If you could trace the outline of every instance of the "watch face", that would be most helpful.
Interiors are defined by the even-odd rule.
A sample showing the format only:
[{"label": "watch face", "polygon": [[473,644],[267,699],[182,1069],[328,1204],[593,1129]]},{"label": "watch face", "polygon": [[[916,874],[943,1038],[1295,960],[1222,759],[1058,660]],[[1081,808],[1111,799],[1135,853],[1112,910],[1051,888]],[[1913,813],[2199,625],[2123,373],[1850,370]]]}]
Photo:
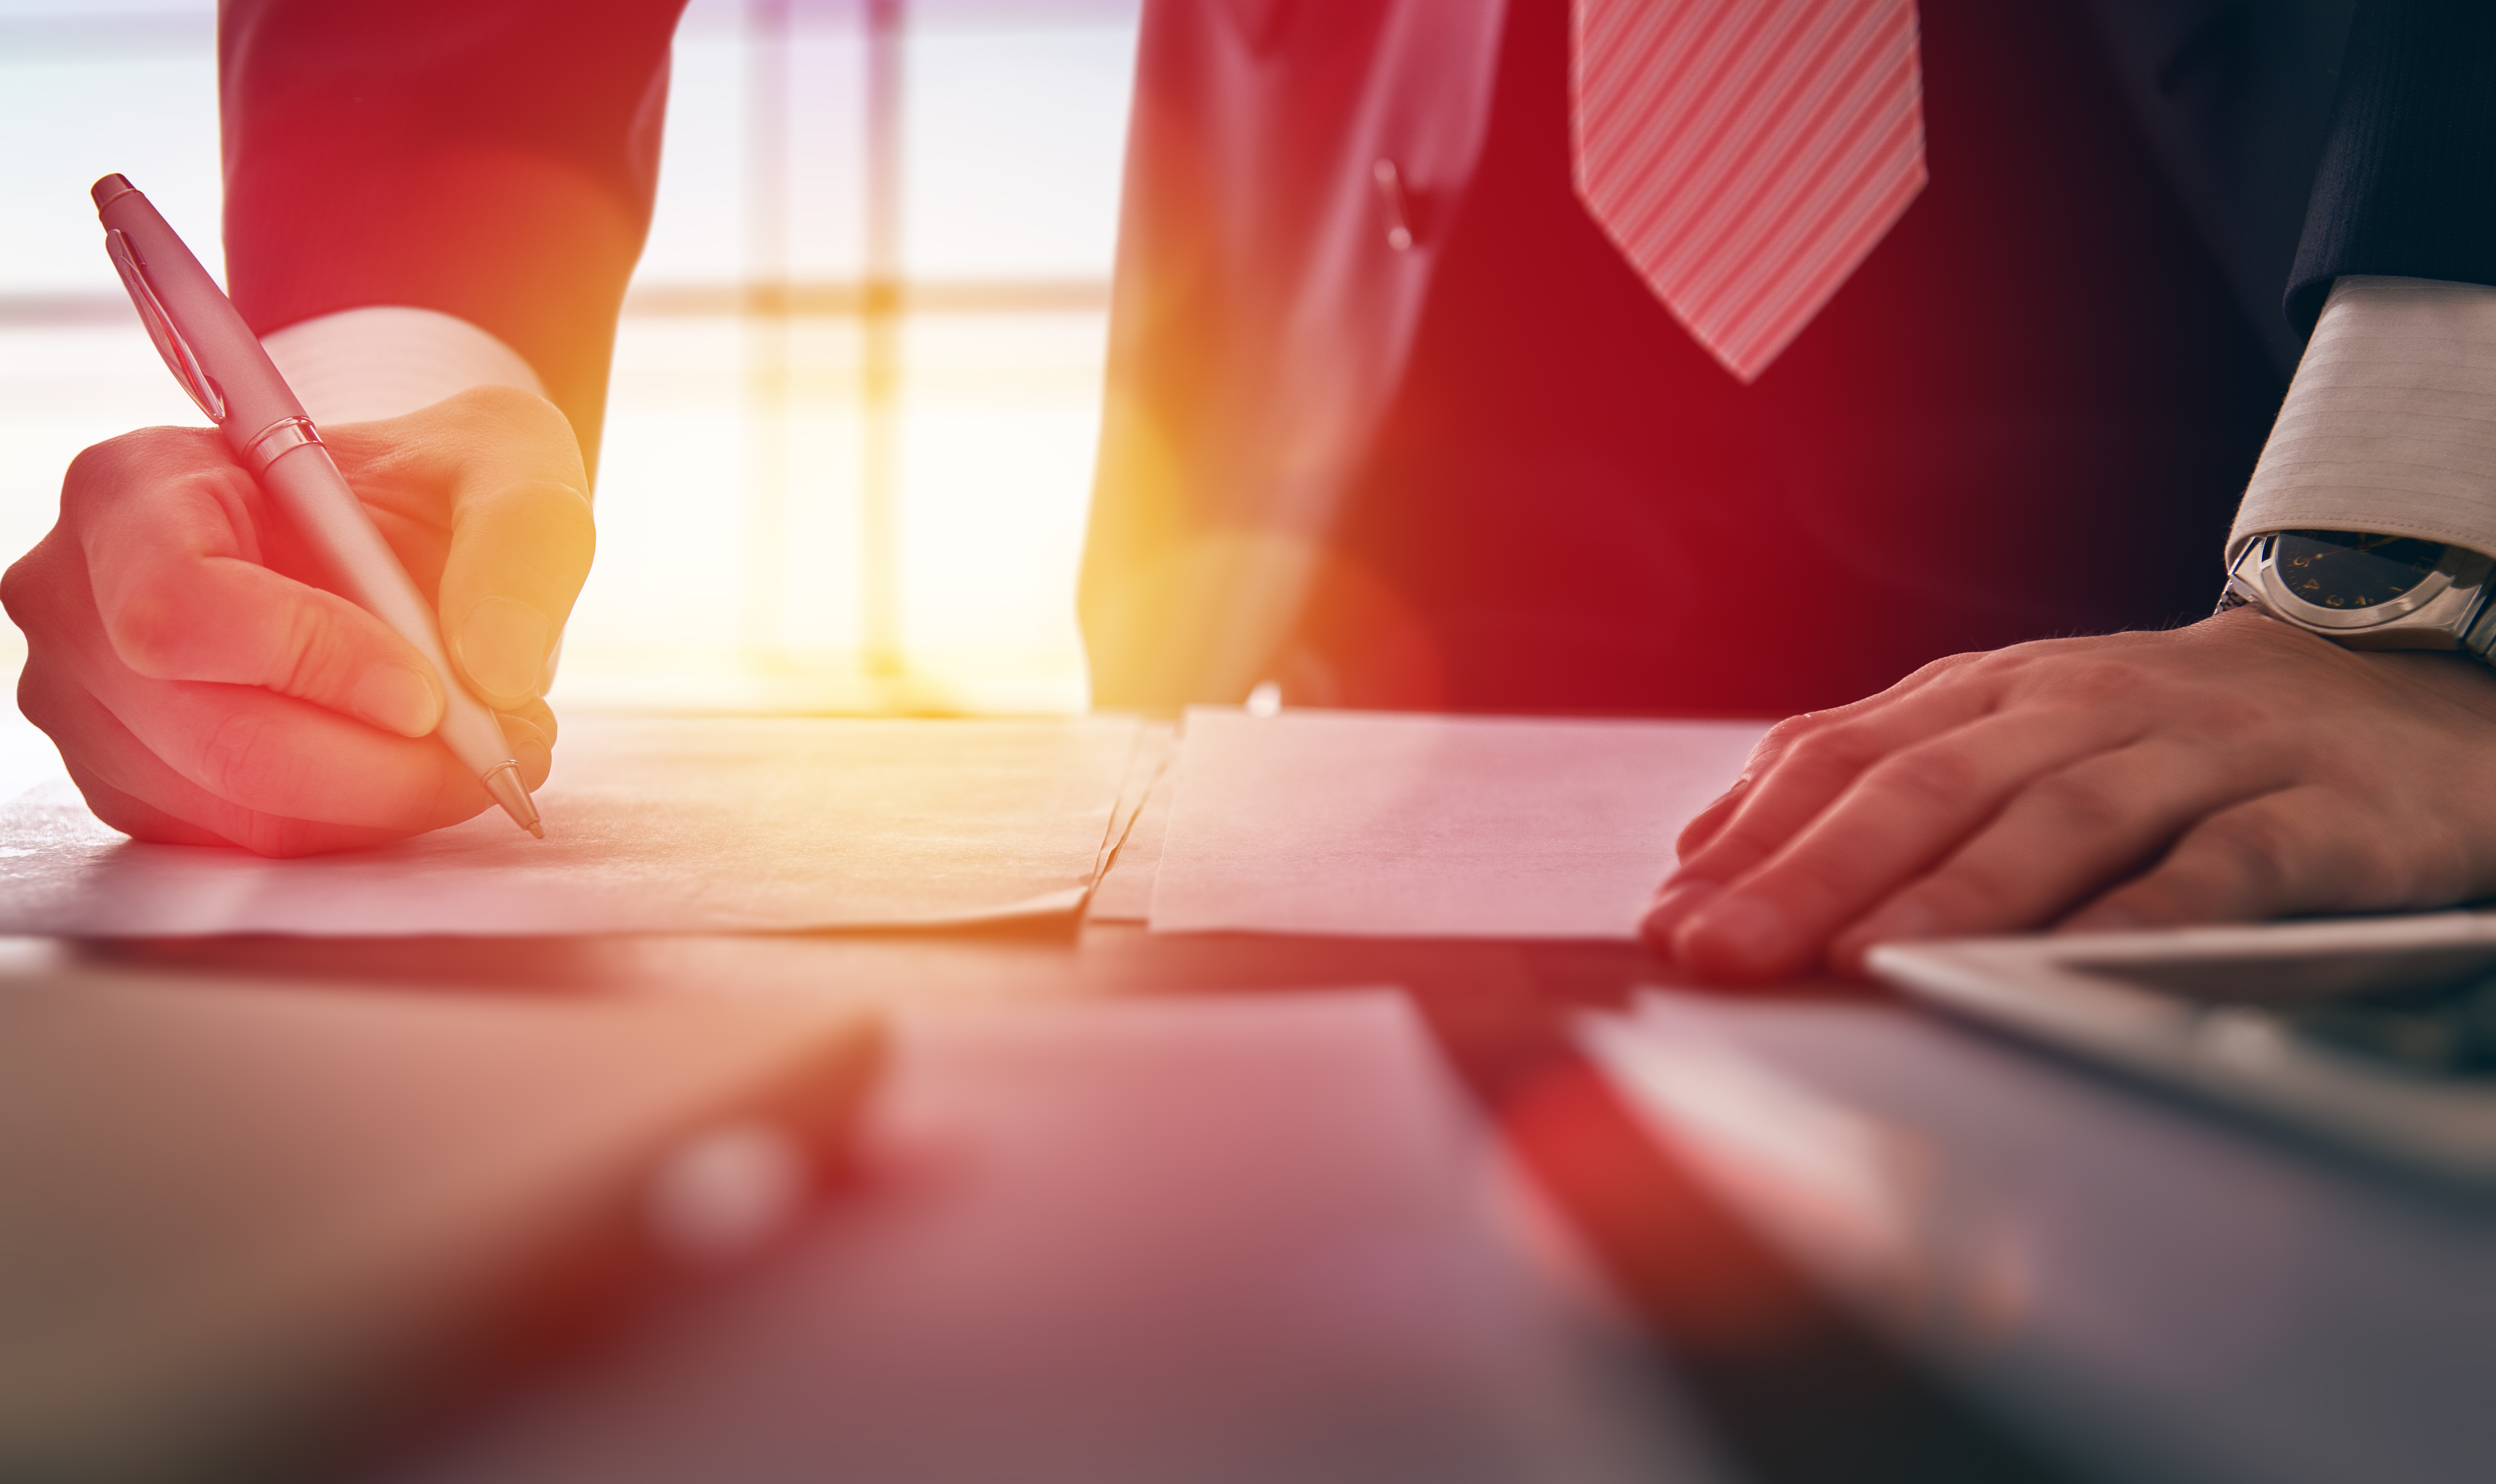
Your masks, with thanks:
[{"label": "watch face", "polygon": [[2445,543],[2367,533],[2328,531],[2288,531],[2274,538],[2273,570],[2291,594],[2308,603],[2335,609],[2359,609],[2378,605],[2407,594],[2436,571],[2446,552]]}]

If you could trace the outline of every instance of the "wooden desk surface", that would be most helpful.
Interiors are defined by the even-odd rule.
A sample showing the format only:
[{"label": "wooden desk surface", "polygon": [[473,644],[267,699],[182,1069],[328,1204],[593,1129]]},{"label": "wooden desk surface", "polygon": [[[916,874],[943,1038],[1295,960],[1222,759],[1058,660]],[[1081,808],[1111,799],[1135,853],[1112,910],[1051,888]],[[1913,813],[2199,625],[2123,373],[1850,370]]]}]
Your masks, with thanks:
[{"label": "wooden desk surface", "polygon": [[[1958,1217],[1971,1208],[2016,1242],[2012,1320],[1978,1343],[1912,1344],[1831,1299],[1733,1213],[1684,1154],[1652,1134],[1573,1042],[1571,1017],[1672,979],[1630,946],[1155,936],[1130,925],[1058,925],[966,933],[549,940],[165,940],[67,945],[85,960],[183,975],[424,986],[500,996],[832,994],[910,1013],[1255,996],[1318,998],[1346,988],[1392,986],[1407,998],[1464,1092],[1635,1323],[1638,1382],[1657,1414],[1696,1414],[1731,1477],[1775,1481],[1902,1479],[2436,1480],[2468,1476],[2496,1452],[2496,1414],[2480,1398],[2496,1361],[2496,1209],[2444,1201],[2196,1109],[1937,1020],[1854,986],[1816,983],[1691,1001],[1802,1078],[1918,1125]],[[721,1458],[715,1478],[782,1477]],[[527,1388],[508,1407],[539,1406]]]},{"label": "wooden desk surface", "polygon": [[[1736,1476],[1763,1480],[2048,1479],[2074,1476],[2049,1454],[1829,1301],[1724,1206],[1693,1171],[1643,1130],[1573,1045],[1568,1025],[1574,1011],[1621,1004],[1638,985],[1669,981],[1642,952],[1629,946],[1153,936],[1133,926],[1093,923],[964,933],[527,940],[327,940],[258,938],[94,942],[74,948],[80,958],[180,974],[435,986],[476,993],[546,995],[824,993],[903,1008],[1002,1006],[1250,992],[1284,995],[1362,986],[1400,987],[1544,1202],[1562,1217],[1645,1336],[1644,1376],[1659,1405],[1695,1409]],[[1870,998],[1848,985],[1801,985],[1784,997],[1845,1004]]]}]

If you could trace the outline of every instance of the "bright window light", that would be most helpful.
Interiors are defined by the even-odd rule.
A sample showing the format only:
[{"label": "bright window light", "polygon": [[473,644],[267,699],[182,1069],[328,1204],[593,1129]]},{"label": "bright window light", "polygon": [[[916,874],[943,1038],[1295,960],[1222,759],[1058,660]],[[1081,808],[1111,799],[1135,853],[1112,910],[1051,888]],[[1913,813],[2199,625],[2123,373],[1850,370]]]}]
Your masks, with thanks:
[{"label": "bright window light", "polygon": [[[557,707],[714,710],[1043,712],[1080,710],[1087,699],[1073,594],[1099,420],[1108,294],[1139,0],[695,0],[677,35],[658,212],[620,329],[599,491],[600,557],[567,634]],[[138,424],[199,420],[146,345],[98,244],[86,185],[111,170],[130,173],[195,245],[216,241],[217,173],[212,5],[194,0],[0,0],[0,544],[13,559],[49,527],[61,471],[79,448]]]}]

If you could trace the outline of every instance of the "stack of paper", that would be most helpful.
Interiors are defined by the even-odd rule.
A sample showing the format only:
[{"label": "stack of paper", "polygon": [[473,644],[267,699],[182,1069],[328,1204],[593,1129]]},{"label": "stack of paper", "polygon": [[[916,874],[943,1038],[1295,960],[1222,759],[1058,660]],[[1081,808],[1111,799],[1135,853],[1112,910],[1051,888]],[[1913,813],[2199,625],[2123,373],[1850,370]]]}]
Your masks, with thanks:
[{"label": "stack of paper", "polygon": [[1673,840],[1683,824],[1733,781],[1763,723],[1557,721],[1295,711],[1268,718],[1203,708],[1187,716],[1148,918],[1154,931],[1235,930],[1355,936],[1629,939],[1653,889],[1673,865]]},{"label": "stack of paper", "polygon": [[[1169,819],[1177,744],[1174,728],[1165,724],[1151,727],[1138,748],[1139,766],[1149,758],[1151,772],[1136,812],[1116,831],[1118,838],[1086,906],[1086,917],[1092,921],[1146,922]],[[1138,768],[1131,765],[1131,785]]]}]

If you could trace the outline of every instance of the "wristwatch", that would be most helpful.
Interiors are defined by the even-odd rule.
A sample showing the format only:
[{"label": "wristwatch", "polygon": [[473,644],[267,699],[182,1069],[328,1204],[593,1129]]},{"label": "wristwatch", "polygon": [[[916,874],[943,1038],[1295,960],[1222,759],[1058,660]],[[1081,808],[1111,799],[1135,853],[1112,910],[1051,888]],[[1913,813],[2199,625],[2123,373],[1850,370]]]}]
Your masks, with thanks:
[{"label": "wristwatch", "polygon": [[2293,530],[2262,534],[2243,550],[2231,571],[2219,611],[2250,604],[2278,619],[2357,650],[2461,650],[2484,662],[2496,637],[2496,604],[2490,604],[2492,562],[2488,555],[2449,543],[2365,532]]}]

